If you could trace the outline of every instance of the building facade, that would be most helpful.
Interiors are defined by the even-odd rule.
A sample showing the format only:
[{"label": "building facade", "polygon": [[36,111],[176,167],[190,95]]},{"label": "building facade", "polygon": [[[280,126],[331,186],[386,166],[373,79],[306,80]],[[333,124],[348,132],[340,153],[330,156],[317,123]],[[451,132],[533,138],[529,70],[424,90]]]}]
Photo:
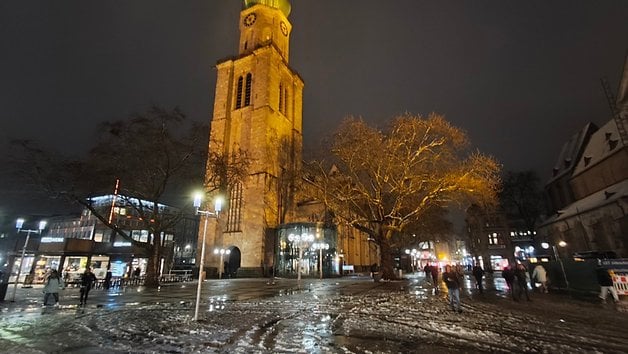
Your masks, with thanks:
[{"label": "building facade", "polygon": [[[628,58],[627,56],[616,100],[609,98],[614,114],[613,118],[591,133],[565,179],[564,187],[573,198],[566,203],[552,205],[555,213],[543,221],[538,230],[544,242],[553,246],[563,245],[557,248],[563,257],[595,258],[611,255],[619,257],[628,257],[628,167],[628,83]],[[551,179],[546,188],[552,196],[555,187]]]},{"label": "building facade", "polygon": [[[226,197],[227,209],[212,221],[205,235],[206,244],[205,263],[210,268],[219,269],[224,266],[212,251],[216,249],[227,249],[231,252],[225,261],[226,266],[240,276],[260,276],[274,261],[274,242],[277,226],[294,221],[293,179],[301,164],[302,138],[302,102],[303,80],[289,65],[289,43],[292,26],[288,19],[291,7],[288,0],[245,0],[239,19],[240,40],[238,56],[221,61],[216,65],[217,79],[209,146],[210,151],[218,151],[227,156],[238,150],[246,151],[251,160],[250,175],[241,185],[234,186]],[[203,239],[203,230],[199,231],[199,245]]]}]

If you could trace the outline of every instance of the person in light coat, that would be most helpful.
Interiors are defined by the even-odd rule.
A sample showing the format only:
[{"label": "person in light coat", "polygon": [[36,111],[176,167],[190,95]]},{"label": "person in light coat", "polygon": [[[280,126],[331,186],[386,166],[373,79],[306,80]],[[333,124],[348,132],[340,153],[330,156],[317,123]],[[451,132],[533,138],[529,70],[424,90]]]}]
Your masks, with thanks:
[{"label": "person in light coat", "polygon": [[533,269],[532,279],[541,284],[540,287],[540,291],[543,293],[548,293],[547,282],[547,273],[544,267],[540,264],[539,264]]},{"label": "person in light coat", "polygon": [[47,305],[50,295],[54,296],[55,302],[54,306],[59,307],[59,290],[65,288],[64,282],[61,278],[57,270],[52,270],[48,277],[47,276],[46,284],[43,289],[44,297],[44,301],[43,306]]}]

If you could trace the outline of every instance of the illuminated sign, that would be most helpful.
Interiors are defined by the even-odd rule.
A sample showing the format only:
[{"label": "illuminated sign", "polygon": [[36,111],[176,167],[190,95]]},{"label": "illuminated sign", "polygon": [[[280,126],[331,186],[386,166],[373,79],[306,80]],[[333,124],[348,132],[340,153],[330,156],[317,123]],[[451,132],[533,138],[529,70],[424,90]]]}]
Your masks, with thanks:
[{"label": "illuminated sign", "polygon": [[42,237],[40,241],[40,243],[60,243],[64,242],[65,238],[61,237]]},{"label": "illuminated sign", "polygon": [[113,247],[128,247],[132,246],[132,243],[130,242],[124,242],[118,241],[113,243]]}]

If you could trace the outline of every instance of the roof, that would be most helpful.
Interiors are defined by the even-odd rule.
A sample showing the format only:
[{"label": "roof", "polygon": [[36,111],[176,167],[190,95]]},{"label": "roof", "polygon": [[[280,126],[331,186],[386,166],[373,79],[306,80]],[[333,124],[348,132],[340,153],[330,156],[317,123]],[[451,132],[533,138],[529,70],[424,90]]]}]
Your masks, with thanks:
[{"label": "roof", "polygon": [[608,157],[620,151],[624,146],[620,138],[615,119],[612,119],[594,133],[592,134],[586,147],[583,152],[581,157],[574,171],[574,176],[582,173]]},{"label": "roof", "polygon": [[591,134],[596,131],[597,127],[592,123],[587,123],[580,131],[570,137],[568,141],[563,146],[553,169],[552,177],[548,180],[548,184],[560,178],[565,175],[570,175],[576,165],[577,160],[580,156],[579,155]]},{"label": "roof", "polygon": [[628,180],[624,180],[624,181],[617,183],[577,201],[558,211],[558,214],[544,221],[541,226],[551,224],[561,220],[570,218],[579,214],[602,207],[606,205],[611,204],[622,198],[628,197]]}]

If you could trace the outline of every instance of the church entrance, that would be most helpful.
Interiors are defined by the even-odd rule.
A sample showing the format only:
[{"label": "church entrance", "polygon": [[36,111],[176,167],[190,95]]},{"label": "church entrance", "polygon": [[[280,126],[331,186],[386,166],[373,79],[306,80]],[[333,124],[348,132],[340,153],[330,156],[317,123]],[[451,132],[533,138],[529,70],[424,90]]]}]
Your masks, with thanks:
[{"label": "church entrance", "polygon": [[230,252],[227,260],[226,260],[224,265],[225,277],[230,278],[235,278],[237,274],[237,270],[241,267],[241,250],[237,247],[233,246],[229,248]]}]

